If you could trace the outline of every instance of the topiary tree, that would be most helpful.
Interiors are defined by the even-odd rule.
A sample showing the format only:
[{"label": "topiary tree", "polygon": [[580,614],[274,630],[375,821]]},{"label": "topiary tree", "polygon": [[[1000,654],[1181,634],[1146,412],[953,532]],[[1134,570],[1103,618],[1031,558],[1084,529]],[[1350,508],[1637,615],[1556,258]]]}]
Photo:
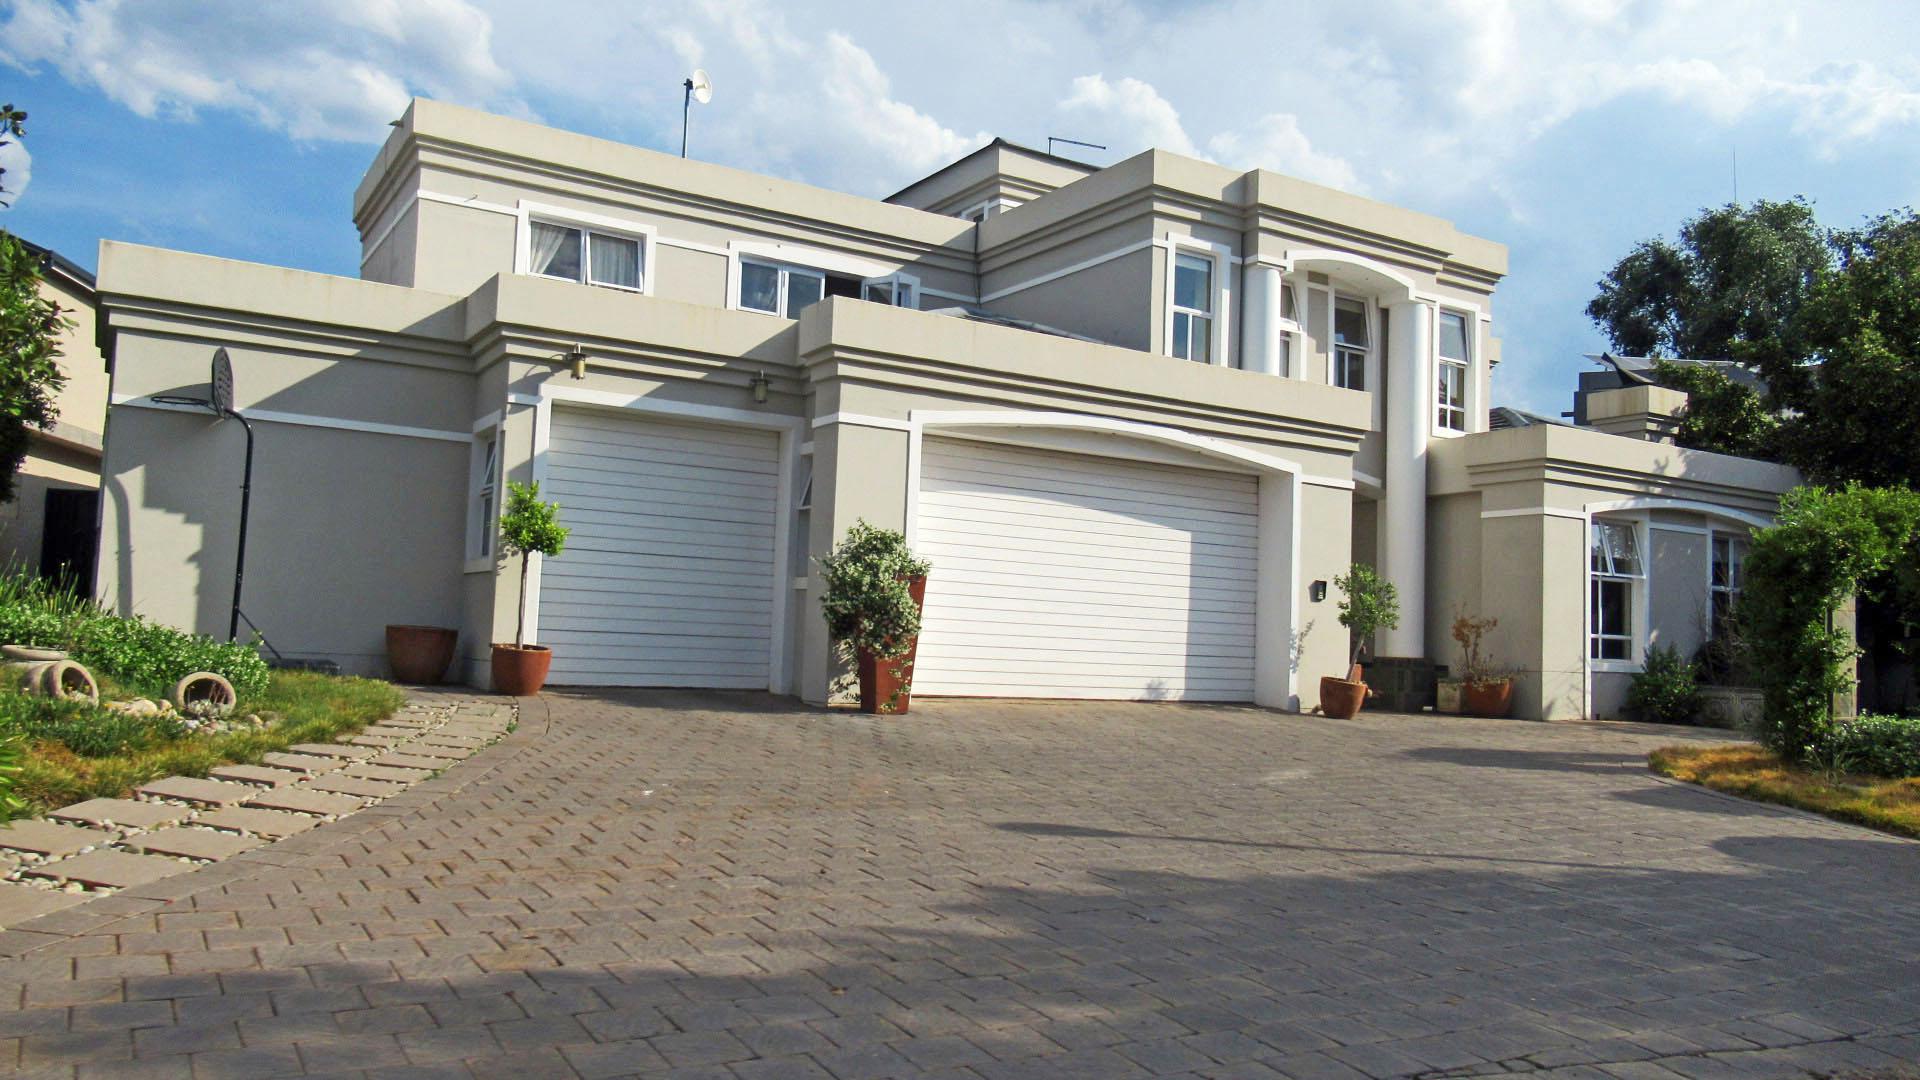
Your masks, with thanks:
[{"label": "topiary tree", "polygon": [[1841,490],[1801,487],[1784,495],[1776,525],[1755,532],[1745,566],[1746,582],[1737,613],[1765,699],[1759,736],[1768,747],[1790,760],[1805,760],[1821,753],[1833,728],[1833,697],[1850,689],[1850,667],[1859,652],[1849,634],[1833,625],[1835,611],[1899,563],[1912,563],[1916,536],[1920,536],[1920,494],[1904,488],[1877,489],[1851,484]]},{"label": "topiary tree", "polygon": [[1399,620],[1397,589],[1365,564],[1353,563],[1347,575],[1335,577],[1334,583],[1345,596],[1338,604],[1339,622],[1350,630],[1352,642],[1350,665],[1358,664],[1360,656],[1367,643],[1378,630],[1397,628]]},{"label": "topiary tree", "polygon": [[526,484],[508,481],[509,497],[500,519],[501,550],[508,555],[517,555],[522,559],[518,618],[516,628],[516,646],[524,649],[530,554],[537,552],[548,557],[560,555],[570,531],[557,523],[558,504],[540,500],[538,483]]}]

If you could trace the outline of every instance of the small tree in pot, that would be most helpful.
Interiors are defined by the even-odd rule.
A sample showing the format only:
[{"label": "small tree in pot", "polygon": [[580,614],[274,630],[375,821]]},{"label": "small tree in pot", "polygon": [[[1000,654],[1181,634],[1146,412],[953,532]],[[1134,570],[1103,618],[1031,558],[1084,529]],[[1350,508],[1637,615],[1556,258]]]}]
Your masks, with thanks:
[{"label": "small tree in pot", "polygon": [[1367,644],[1377,631],[1397,627],[1399,619],[1397,589],[1368,566],[1356,563],[1352,565],[1348,574],[1334,578],[1334,583],[1345,595],[1338,605],[1339,622],[1350,630],[1351,644],[1349,678],[1323,677],[1321,681],[1322,710],[1330,717],[1349,720],[1360,711],[1368,694],[1359,660]]},{"label": "small tree in pot", "polygon": [[1490,616],[1469,616],[1463,612],[1457,615],[1451,630],[1451,636],[1461,646],[1463,658],[1463,677],[1462,699],[1464,710],[1471,715],[1494,718],[1505,717],[1510,710],[1513,690],[1513,678],[1509,672],[1494,665],[1483,644],[1485,634],[1498,626],[1498,619]]},{"label": "small tree in pot", "polygon": [[912,670],[929,563],[914,556],[900,531],[877,528],[860,519],[829,555],[818,560],[824,583],[822,606],[830,637],[857,665],[861,711],[903,713],[909,710]]},{"label": "small tree in pot", "polygon": [[552,660],[549,648],[526,643],[526,618],[531,553],[554,557],[562,551],[570,530],[557,523],[558,504],[540,500],[538,483],[524,484],[510,481],[508,502],[499,519],[502,553],[519,556],[521,563],[519,602],[515,644],[493,644],[491,662],[494,689],[516,697],[537,694],[543,685]]}]

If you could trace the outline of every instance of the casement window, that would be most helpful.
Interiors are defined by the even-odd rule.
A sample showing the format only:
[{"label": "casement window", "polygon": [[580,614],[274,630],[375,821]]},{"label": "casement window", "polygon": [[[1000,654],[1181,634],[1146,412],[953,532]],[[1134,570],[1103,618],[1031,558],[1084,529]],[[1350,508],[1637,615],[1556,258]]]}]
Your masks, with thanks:
[{"label": "casement window", "polygon": [[1468,317],[1462,313],[1441,311],[1439,317],[1438,366],[1436,381],[1436,426],[1439,430],[1462,432],[1466,431],[1466,391],[1472,360]]},{"label": "casement window", "polygon": [[918,308],[918,280],[909,275],[895,274],[887,277],[868,279],[862,283],[861,299],[879,303],[910,308]]},{"label": "casement window", "polygon": [[1639,585],[1646,575],[1640,551],[1637,527],[1633,522],[1596,521],[1592,524],[1590,562],[1589,656],[1592,660],[1630,662],[1635,659],[1635,603]]},{"label": "casement window", "polygon": [[1744,563],[1749,545],[1747,539],[1716,531],[1711,539],[1710,597],[1711,609],[1711,623],[1708,634],[1717,634],[1731,619],[1744,583]]},{"label": "casement window", "polygon": [[1335,297],[1333,313],[1334,347],[1328,379],[1333,385],[1358,390],[1365,390],[1367,361],[1372,347],[1367,306],[1364,301],[1346,297]]},{"label": "casement window", "polygon": [[969,207],[957,215],[967,221],[977,224],[997,214],[1021,205],[1019,201],[1002,197],[994,197]]},{"label": "casement window", "polygon": [[796,319],[802,310],[821,300],[826,293],[826,274],[816,270],[743,258],[740,262],[740,290],[739,307]]},{"label": "casement window", "polygon": [[1295,284],[1284,281],[1281,287],[1282,305],[1282,318],[1279,328],[1280,361],[1278,375],[1290,378],[1293,374],[1293,359],[1296,344],[1304,330],[1300,322],[1300,307]]},{"label": "casement window", "polygon": [[1174,269],[1171,339],[1170,353],[1173,357],[1206,363],[1212,360],[1215,263],[1211,257],[1188,254],[1176,254]]},{"label": "casement window", "polygon": [[473,457],[474,471],[471,480],[470,536],[469,551],[472,558],[489,558],[494,552],[494,526],[498,501],[498,489],[500,469],[498,428],[477,435]]},{"label": "casement window", "polygon": [[635,291],[643,290],[644,248],[640,238],[575,225],[535,220],[530,223],[529,268],[531,273],[575,282]]}]

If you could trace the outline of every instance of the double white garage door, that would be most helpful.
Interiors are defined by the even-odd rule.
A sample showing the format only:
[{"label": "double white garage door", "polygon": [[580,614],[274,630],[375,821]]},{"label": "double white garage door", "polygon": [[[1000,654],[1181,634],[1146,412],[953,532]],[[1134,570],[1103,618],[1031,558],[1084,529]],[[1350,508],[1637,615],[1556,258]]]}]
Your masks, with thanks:
[{"label": "double white garage door", "polygon": [[[1252,476],[977,442],[928,438],[924,444],[915,547],[934,563],[914,681],[916,694],[1235,701],[1252,699],[1258,484]],[[555,410],[545,484],[573,532],[565,553],[543,565],[539,637],[556,650],[551,679],[557,684],[766,688],[772,655],[779,455],[776,434],[749,429],[638,419],[611,413]]]}]

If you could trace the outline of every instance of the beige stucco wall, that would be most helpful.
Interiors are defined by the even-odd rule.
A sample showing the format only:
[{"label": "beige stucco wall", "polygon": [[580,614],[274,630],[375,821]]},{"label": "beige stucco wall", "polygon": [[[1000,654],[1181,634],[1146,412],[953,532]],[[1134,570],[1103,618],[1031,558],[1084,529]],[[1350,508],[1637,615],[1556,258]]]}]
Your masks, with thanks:
[{"label": "beige stucco wall", "polygon": [[100,448],[107,407],[109,379],[96,341],[95,304],[92,294],[56,271],[43,275],[41,293],[56,303],[71,324],[60,332],[58,365],[67,381],[55,398],[58,413],[52,433],[32,432],[29,450],[16,476],[14,499],[0,505],[0,567],[24,567],[37,571],[41,557],[46,491],[56,489],[87,489],[99,487]]}]

